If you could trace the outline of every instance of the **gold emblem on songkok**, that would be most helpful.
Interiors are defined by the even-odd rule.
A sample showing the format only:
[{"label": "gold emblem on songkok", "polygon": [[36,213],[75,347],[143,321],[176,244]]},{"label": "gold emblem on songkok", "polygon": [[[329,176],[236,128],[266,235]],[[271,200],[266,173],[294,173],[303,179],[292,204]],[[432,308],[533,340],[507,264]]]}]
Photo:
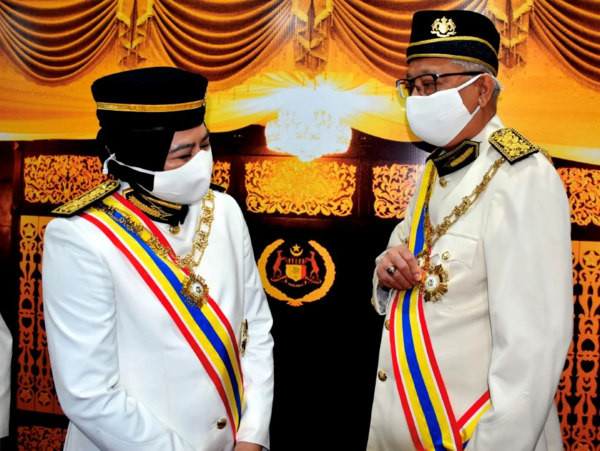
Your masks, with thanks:
[{"label": "gold emblem on songkok", "polygon": [[62,216],[66,216],[69,217],[85,209],[93,203],[104,198],[118,190],[120,184],[118,180],[109,180],[102,183],[95,188],[85,193],[79,197],[53,210],[52,213]]},{"label": "gold emblem on songkok", "polygon": [[432,25],[431,33],[436,35],[441,38],[447,37],[451,36],[456,35],[456,26],[452,19],[447,19],[446,17],[442,17],[442,19],[436,19]]},{"label": "gold emblem on songkok", "polygon": [[531,143],[514,129],[512,128],[504,128],[498,130],[491,135],[489,139],[490,143],[503,155],[510,164],[512,164],[541,150],[538,146],[536,146]]}]

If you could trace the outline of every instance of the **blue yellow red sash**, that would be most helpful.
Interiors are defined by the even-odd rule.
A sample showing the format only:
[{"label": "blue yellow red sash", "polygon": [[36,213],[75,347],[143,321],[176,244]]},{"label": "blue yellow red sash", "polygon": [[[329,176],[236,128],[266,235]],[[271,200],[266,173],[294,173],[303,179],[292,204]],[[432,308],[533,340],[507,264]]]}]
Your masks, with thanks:
[{"label": "blue yellow red sash", "polygon": [[[424,302],[418,287],[407,291],[397,293],[392,304],[390,319],[390,341],[395,377],[399,394],[412,439],[417,450],[422,451],[462,451],[466,446],[481,416],[491,405],[488,391],[457,421],[450,403],[446,388],[437,364],[427,327],[423,306]],[[409,239],[409,249],[416,255],[426,247],[424,233],[424,213],[426,194],[430,180],[435,181],[436,173],[431,160],[426,167],[417,199]]]},{"label": "blue yellow red sash", "polygon": [[91,208],[80,216],[96,225],[122,253],[142,278],[169,314],[202,364],[213,383],[225,407],[232,428],[234,439],[240,422],[243,406],[243,380],[236,337],[230,323],[214,300],[208,296],[205,304],[200,308],[186,302],[181,292],[182,285],[185,279],[187,270],[180,269],[171,258],[161,257],[128,225],[118,220],[123,219],[122,211],[132,224],[146,227],[161,243],[175,255],[166,238],[151,220],[121,195],[115,194],[103,200],[105,205],[116,208],[110,215],[99,209]]}]

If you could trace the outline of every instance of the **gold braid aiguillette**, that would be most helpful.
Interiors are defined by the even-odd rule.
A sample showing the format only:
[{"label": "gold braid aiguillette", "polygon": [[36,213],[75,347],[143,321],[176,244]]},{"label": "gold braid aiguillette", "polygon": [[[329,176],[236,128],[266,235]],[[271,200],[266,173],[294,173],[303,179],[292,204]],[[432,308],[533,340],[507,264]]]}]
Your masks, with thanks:
[{"label": "gold braid aiguillette", "polygon": [[425,216],[424,232],[425,240],[425,248],[416,255],[417,259],[425,274],[419,284],[419,289],[425,301],[438,302],[448,290],[448,284],[449,276],[441,264],[433,266],[430,261],[430,253],[432,248],[435,244],[448,230],[453,225],[462,217],[477,200],[484,191],[501,166],[507,159],[501,158],[494,162],[484,175],[482,181],[478,184],[470,195],[463,197],[462,202],[452,210],[452,213],[444,218],[440,224],[435,227],[431,224],[429,209],[429,205],[433,190],[437,171],[434,165],[432,165],[424,204]]},{"label": "gold braid aiguillette", "polygon": [[[161,243],[159,239],[148,229],[140,223],[134,222],[128,213],[115,207],[107,205],[101,201],[93,207],[105,213],[115,221],[125,226],[127,230],[135,234],[155,252],[161,258],[169,258],[179,268],[187,271],[181,292],[188,304],[200,308],[205,303],[209,288],[203,277],[195,273],[194,268],[199,266],[207,246],[212,224],[214,217],[215,195],[210,188],[202,201],[202,215],[199,221],[191,252],[180,259],[171,249]],[[116,217],[115,213],[121,215]]]}]

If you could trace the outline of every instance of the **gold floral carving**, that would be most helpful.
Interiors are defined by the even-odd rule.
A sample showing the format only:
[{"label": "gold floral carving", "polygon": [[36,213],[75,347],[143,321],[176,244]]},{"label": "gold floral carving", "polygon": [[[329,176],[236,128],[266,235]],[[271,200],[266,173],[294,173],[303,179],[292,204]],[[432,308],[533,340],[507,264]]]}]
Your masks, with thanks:
[{"label": "gold floral carving", "polygon": [[[24,167],[24,197],[27,202],[39,203],[63,204],[80,196],[96,187],[105,181],[112,179],[111,175],[107,176],[102,173],[102,166],[99,157],[67,155],[42,156],[26,157]],[[228,189],[230,181],[230,162],[215,161],[212,182]]]},{"label": "gold floral carving", "polygon": [[390,166],[377,166],[373,167],[373,172],[372,189],[375,197],[374,206],[374,210],[375,216],[382,218],[391,218],[400,219],[404,218],[405,210],[409,202],[415,191],[416,184],[424,166],[416,165],[407,165],[393,164]]},{"label": "gold floral carving", "polygon": [[17,408],[23,410],[59,414],[63,413],[57,398],[52,377],[48,353],[44,319],[43,314],[43,301],[41,287],[41,267],[43,247],[43,237],[47,224],[53,219],[49,217],[22,216],[20,226],[21,239],[20,244],[21,259],[20,264],[20,289],[19,308],[18,369],[16,399]]},{"label": "gold floral carving", "polygon": [[578,225],[583,226],[593,225],[600,226],[600,170],[596,170],[580,168],[559,168],[558,172],[561,177],[569,198],[569,202],[571,207],[571,222]]},{"label": "gold floral carving", "polygon": [[218,160],[214,162],[212,176],[212,183],[223,187],[227,193],[230,183],[230,171],[231,163]]},{"label": "gold floral carving", "polygon": [[102,166],[99,158],[90,156],[60,155],[47,156],[41,155],[40,156],[26,157],[24,167],[24,197],[27,202],[38,203],[62,204],[70,201],[80,196],[110,178],[102,173]]},{"label": "gold floral carving", "polygon": [[49,428],[37,426],[18,426],[18,451],[55,451],[62,450],[66,436],[66,429],[58,428]]},{"label": "gold floral carving", "polygon": [[280,214],[307,214],[311,216],[319,215],[344,217],[352,214],[353,204],[352,197],[356,188],[356,166],[343,163],[331,162],[326,163],[313,161],[306,163],[295,158],[278,161],[247,162],[245,168],[245,184],[247,192],[246,204],[248,211],[255,213]]},{"label": "gold floral carving", "polygon": [[573,255],[574,297],[574,337],[568,353],[565,367],[561,377],[556,398],[565,451],[600,450],[600,429],[596,421],[598,414],[598,381],[600,361],[600,242],[573,242]]}]

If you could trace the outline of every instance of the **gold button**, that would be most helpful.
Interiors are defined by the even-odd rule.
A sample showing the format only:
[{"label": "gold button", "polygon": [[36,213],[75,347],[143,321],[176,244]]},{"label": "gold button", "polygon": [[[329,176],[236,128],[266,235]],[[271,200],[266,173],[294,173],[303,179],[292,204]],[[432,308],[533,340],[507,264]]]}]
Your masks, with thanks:
[{"label": "gold button", "polygon": [[371,298],[371,302],[372,306],[376,306],[374,304],[374,300],[375,299]]},{"label": "gold button", "polygon": [[385,321],[385,326],[386,330],[389,330],[389,327],[390,321],[388,320]]},{"label": "gold button", "polygon": [[177,225],[172,225],[174,226],[170,226],[168,230],[170,234],[175,236],[176,235],[180,232],[180,227]]},{"label": "gold button", "polygon": [[387,379],[387,375],[385,371],[381,370],[378,374],[378,378],[382,381],[388,380]]},{"label": "gold button", "polygon": [[442,259],[446,261],[450,259],[451,256],[449,252],[447,251],[445,251],[442,255]]},{"label": "gold button", "polygon": [[224,429],[227,424],[227,419],[225,418],[220,418],[217,422],[216,424],[218,429]]}]

